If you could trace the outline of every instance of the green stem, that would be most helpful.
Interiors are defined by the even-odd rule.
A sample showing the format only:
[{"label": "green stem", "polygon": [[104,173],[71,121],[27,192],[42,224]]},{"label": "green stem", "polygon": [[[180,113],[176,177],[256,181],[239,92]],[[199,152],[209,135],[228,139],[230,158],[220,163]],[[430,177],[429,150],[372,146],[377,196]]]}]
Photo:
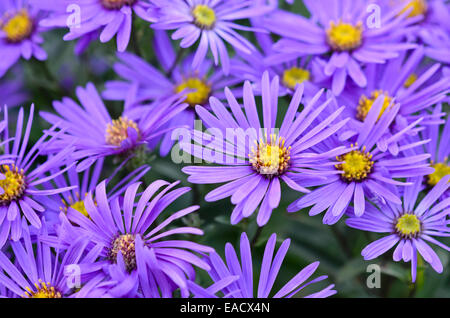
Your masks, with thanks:
[{"label": "green stem", "polygon": [[262,232],[263,227],[258,227],[256,232],[252,239],[251,243],[250,245],[252,250],[254,248]]},{"label": "green stem", "polygon": [[174,61],[170,68],[167,72],[167,77],[171,77],[172,74],[175,68],[182,59],[184,55],[187,50],[182,48],[181,47],[178,51]]}]

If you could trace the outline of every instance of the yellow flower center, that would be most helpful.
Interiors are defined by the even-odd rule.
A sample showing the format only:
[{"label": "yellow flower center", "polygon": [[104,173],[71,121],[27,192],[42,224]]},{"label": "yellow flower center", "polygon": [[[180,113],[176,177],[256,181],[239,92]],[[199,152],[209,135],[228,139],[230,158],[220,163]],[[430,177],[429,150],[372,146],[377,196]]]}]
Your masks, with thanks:
[{"label": "yellow flower center", "polygon": [[421,228],[421,223],[417,216],[414,214],[404,214],[404,215],[398,218],[396,223],[395,228],[398,234],[404,238],[410,238],[414,237],[420,232]]},{"label": "yellow flower center", "polygon": [[210,95],[211,91],[211,87],[204,81],[198,78],[193,77],[187,79],[180,84],[175,88],[176,93],[179,93],[185,90],[193,91],[186,94],[186,98],[185,102],[189,104],[191,107],[195,107],[197,105],[202,105],[206,104]]},{"label": "yellow flower center", "polygon": [[134,121],[130,120],[126,117],[121,117],[118,119],[114,120],[109,124],[107,126],[105,139],[107,144],[119,147],[121,146],[122,142],[128,138],[128,128],[134,129],[139,136],[139,130],[137,125]]},{"label": "yellow flower center", "polygon": [[261,138],[259,142],[255,141],[255,147],[252,147],[251,152],[249,155],[249,160],[254,170],[260,174],[269,177],[280,175],[288,170],[290,162],[290,151],[291,147],[285,148],[285,139],[274,134],[271,134],[269,140],[265,136],[265,141]]},{"label": "yellow flower center", "polygon": [[124,6],[127,5],[131,6],[132,5],[137,1],[135,0],[101,0],[101,2],[104,8],[109,9],[116,9],[114,10],[120,9]]},{"label": "yellow flower center", "polygon": [[361,150],[353,150],[341,156],[338,156],[336,159],[342,163],[335,165],[336,169],[344,171],[341,176],[344,180],[349,182],[358,181],[363,181],[371,172],[374,164],[375,163],[371,160],[372,156],[369,152],[365,152],[365,147]]},{"label": "yellow flower center", "polygon": [[310,78],[310,72],[304,69],[300,68],[294,66],[294,67],[291,68],[284,71],[282,80],[284,85],[289,88],[291,89],[295,89],[296,85],[304,82],[309,80]]},{"label": "yellow flower center", "polygon": [[357,48],[361,45],[362,41],[362,31],[363,33],[362,23],[360,22],[355,26],[351,24],[347,23],[340,22],[336,25],[334,22],[330,22],[330,28],[326,31],[327,37],[327,41],[331,48],[336,51],[348,51],[353,50]]},{"label": "yellow flower center", "polygon": [[131,234],[123,234],[117,236],[112,243],[108,254],[108,258],[111,262],[116,263],[117,261],[117,256],[120,250],[123,257],[126,267],[126,269],[130,272],[136,269],[135,240],[136,236]]},{"label": "yellow flower center", "polygon": [[424,15],[427,11],[428,6],[426,0],[411,0],[406,5],[400,13],[401,14],[409,10],[411,10],[409,14],[408,13],[408,17],[415,17],[420,15]]},{"label": "yellow flower center", "polygon": [[205,29],[212,29],[214,26],[216,21],[216,17],[215,13],[213,9],[207,5],[203,5],[199,4],[192,10],[192,14],[194,18],[194,24],[200,28]]},{"label": "yellow flower center", "polygon": [[360,121],[364,121],[373,105],[375,101],[380,95],[384,95],[385,96],[381,110],[377,120],[379,120],[384,112],[388,108],[392,101],[392,99],[387,93],[380,90],[377,90],[371,93],[370,99],[364,95],[360,98],[357,108],[357,112],[356,116]]},{"label": "yellow flower center", "polygon": [[84,201],[76,201],[76,202],[70,205],[70,207],[74,209],[82,214],[87,217],[89,217],[89,215],[85,207]]},{"label": "yellow flower center", "polygon": [[2,165],[0,168],[0,173],[4,175],[4,179],[0,181],[0,187],[3,189],[4,193],[0,195],[0,205],[6,205],[10,203],[10,202],[19,198],[23,195],[26,186],[24,174],[23,170],[19,170],[16,166],[12,165]]},{"label": "yellow flower center", "polygon": [[404,87],[407,88],[408,88],[415,83],[418,78],[418,76],[414,73],[412,73],[407,79],[404,84]]},{"label": "yellow flower center", "polygon": [[445,176],[450,174],[450,167],[447,162],[442,162],[444,163],[436,163],[431,165],[431,167],[435,169],[435,171],[427,177],[427,181],[430,186],[434,186]]},{"label": "yellow flower center", "polygon": [[33,291],[28,287],[27,288],[27,292],[21,297],[26,298],[62,298],[62,296],[60,292],[53,287],[50,283],[46,283],[41,280],[39,280],[39,282],[34,284],[36,289],[37,290]]},{"label": "yellow flower center", "polygon": [[[6,37],[9,42],[16,43],[20,42],[30,36],[33,30],[33,21],[25,10],[22,10],[12,17],[8,17],[7,13],[0,21],[0,27],[6,35]],[[4,19],[7,22],[3,22]]]},{"label": "yellow flower center", "polygon": [[60,207],[61,212],[67,213],[69,206],[82,214],[88,218],[90,218],[90,217],[87,211],[83,200],[77,192],[76,195],[76,199],[74,200],[71,195],[69,198],[69,202],[66,202],[63,198],[62,202],[64,206]]}]

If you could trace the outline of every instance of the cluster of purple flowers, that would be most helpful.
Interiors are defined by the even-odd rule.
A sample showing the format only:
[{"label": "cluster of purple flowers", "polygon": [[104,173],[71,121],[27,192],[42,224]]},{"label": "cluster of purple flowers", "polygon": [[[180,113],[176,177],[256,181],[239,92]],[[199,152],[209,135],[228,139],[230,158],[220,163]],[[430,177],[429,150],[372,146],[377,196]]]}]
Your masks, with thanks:
[{"label": "cluster of purple flowers", "polygon": [[[305,287],[328,278],[325,274],[311,278],[319,266],[320,258],[304,268],[275,293],[274,285],[291,241],[284,238],[276,252],[277,232],[267,240],[259,271],[247,233],[241,232],[239,253],[227,242],[223,259],[207,242],[197,240],[205,231],[187,221],[201,206],[181,206],[179,198],[192,190],[176,181],[146,181],[151,174],[148,157],[158,155],[176,163],[188,163],[178,168],[195,188],[196,184],[218,185],[203,197],[208,203],[230,197],[230,225],[236,225],[245,219],[263,228],[275,213],[309,211],[310,217],[323,213],[323,226],[332,226],[343,218],[350,228],[387,235],[369,244],[360,254],[369,261],[394,248],[393,261],[411,262],[411,281],[415,283],[419,257],[440,274],[445,268],[431,245],[450,251],[438,238],[450,236],[450,123],[447,118],[450,89],[450,4],[444,0],[340,0],[304,0],[309,18],[280,8],[276,0],[5,0],[0,2],[0,106],[0,297],[51,298],[74,297],[228,297],[238,298],[298,297]],[[67,30],[63,41],[77,40],[75,52],[83,55],[91,42],[117,40],[117,58],[112,67],[118,78],[105,83],[103,91],[91,82],[77,88],[74,96],[53,100],[53,111],[39,111],[39,119],[49,124],[35,139],[36,104],[25,110],[17,106],[27,99],[20,76],[10,77],[20,59],[47,60],[43,35],[61,27]],[[155,59],[151,62],[132,49],[131,42],[150,42]],[[336,293],[333,283],[310,294],[306,297],[328,297]],[[135,29],[146,25],[152,29],[153,38],[135,38]],[[199,271],[207,272],[213,283],[198,282]],[[294,202],[286,202],[286,192],[297,195]],[[123,106],[119,112],[108,105],[113,101]]]}]

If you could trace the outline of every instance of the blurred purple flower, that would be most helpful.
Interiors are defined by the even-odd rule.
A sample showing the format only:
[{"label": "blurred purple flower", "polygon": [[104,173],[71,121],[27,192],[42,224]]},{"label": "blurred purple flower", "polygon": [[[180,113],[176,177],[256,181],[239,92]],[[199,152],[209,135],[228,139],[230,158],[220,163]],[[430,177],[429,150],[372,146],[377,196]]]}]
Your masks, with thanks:
[{"label": "blurred purple flower", "polygon": [[0,101],[1,103],[0,107],[6,106],[10,108],[14,107],[21,106],[20,104],[24,102],[28,99],[28,95],[25,91],[23,84],[22,79],[15,79],[17,78],[12,79],[2,78],[0,81]]},{"label": "blurred purple flower", "polygon": [[[444,177],[450,174],[450,132],[450,122],[447,114],[445,123],[441,125],[437,125],[429,126],[419,134],[422,140],[430,139],[429,143],[425,144],[425,152],[431,154],[430,161],[431,167],[435,169],[434,173],[425,176],[425,182],[428,187],[433,187]],[[439,104],[434,108],[433,113],[440,113],[442,110],[442,105]],[[450,197],[450,191],[443,192],[443,198]]]},{"label": "blurred purple flower", "polygon": [[12,66],[22,57],[28,61],[32,56],[39,60],[46,60],[47,54],[40,46],[44,41],[40,34],[44,31],[44,27],[38,26],[42,16],[36,8],[30,5],[28,0],[2,0],[0,3],[0,78],[8,71],[8,69]]},{"label": "blurred purple flower", "polygon": [[[385,95],[381,111],[381,115],[393,102],[401,105],[394,121],[380,140],[385,140],[389,138],[395,133],[400,131],[418,119],[422,117],[421,125],[426,126],[439,124],[443,122],[441,118],[445,113],[430,113],[426,112],[433,105],[445,101],[450,90],[450,77],[443,74],[439,64],[428,65],[424,66],[420,65],[424,57],[424,48],[420,47],[410,55],[391,60],[384,64],[372,64],[367,66],[366,70],[368,82],[366,88],[360,88],[355,85],[349,85],[337,99],[339,104],[346,105],[345,113],[347,117],[351,118],[348,125],[348,129],[356,133],[364,127],[364,120],[378,96]],[[417,127],[408,133],[415,134],[424,127]],[[395,154],[396,148],[391,148]]]},{"label": "blurred purple flower", "polygon": [[255,50],[254,45],[234,30],[257,32],[261,32],[261,30],[236,24],[234,20],[247,19],[262,15],[273,10],[273,6],[259,5],[252,0],[192,0],[188,1],[180,0],[165,1],[158,0],[159,7],[161,7],[159,21],[151,26],[155,29],[172,30],[176,30],[172,36],[173,40],[181,40],[180,45],[181,49],[190,47],[199,40],[199,44],[192,62],[192,68],[197,69],[202,63],[205,58],[209,48],[213,56],[215,65],[219,65],[219,58],[225,75],[230,74],[230,58],[226,47],[224,41],[228,43],[235,49],[249,54]]},{"label": "blurred purple flower", "polygon": [[[177,61],[176,55],[171,43],[165,31],[155,31],[154,47],[156,55],[164,73],[160,71],[139,57],[130,53],[122,53],[118,55],[120,62],[114,65],[115,72],[127,81],[110,81],[106,83],[106,89],[102,94],[105,99],[114,100],[124,100],[127,107],[131,108],[135,105],[149,100],[158,101],[173,97],[181,93],[186,92],[183,96],[190,107],[173,118],[166,126],[171,127],[179,127],[184,126],[194,128],[195,110],[196,105],[208,106],[208,100],[211,95],[220,99],[224,98],[223,88],[227,86],[231,87],[242,82],[243,78],[232,75],[226,77],[221,70],[214,67],[209,59],[205,59],[195,70],[192,66],[193,55],[189,56],[183,60]],[[163,157],[168,154],[174,142],[171,136],[172,130],[164,135],[160,149],[160,153]]]}]

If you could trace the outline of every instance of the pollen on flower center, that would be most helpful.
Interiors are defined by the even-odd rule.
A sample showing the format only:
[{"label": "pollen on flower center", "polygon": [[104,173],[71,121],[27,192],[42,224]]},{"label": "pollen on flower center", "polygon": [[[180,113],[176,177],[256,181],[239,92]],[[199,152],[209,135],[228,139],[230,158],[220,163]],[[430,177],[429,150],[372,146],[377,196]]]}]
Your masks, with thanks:
[{"label": "pollen on flower center", "polygon": [[427,176],[427,182],[430,186],[434,186],[445,176],[450,174],[450,167],[447,162],[442,162],[444,163],[435,163],[430,166],[436,170],[431,174]]},{"label": "pollen on flower center", "polygon": [[408,17],[415,17],[420,15],[424,15],[427,11],[428,8],[426,0],[410,0],[402,10],[400,13],[401,14],[409,10],[411,10],[408,15]]},{"label": "pollen on flower center", "polygon": [[175,88],[176,93],[179,93],[185,90],[193,91],[186,94],[186,98],[185,102],[189,104],[190,106],[194,107],[197,105],[202,105],[206,104],[211,93],[211,87],[205,81],[195,77],[192,77],[185,80]]},{"label": "pollen on flower center", "polygon": [[418,78],[418,76],[414,73],[412,73],[407,79],[404,84],[403,86],[406,88],[408,88],[415,83]]},{"label": "pollen on flower center", "polygon": [[11,165],[2,165],[0,168],[0,173],[4,175],[4,179],[0,180],[0,187],[3,188],[4,193],[0,195],[0,205],[8,205],[11,201],[19,199],[23,194],[26,188],[26,184],[23,170],[19,170],[17,166]]},{"label": "pollen on flower center", "polygon": [[255,147],[252,147],[251,152],[249,155],[249,160],[254,170],[260,174],[269,177],[280,175],[287,171],[289,167],[291,158],[290,157],[290,151],[291,147],[285,148],[285,139],[274,134],[271,134],[269,141],[266,135],[265,141],[261,138],[259,142],[255,141]]},{"label": "pollen on flower center", "polygon": [[76,193],[76,199],[74,200],[71,195],[69,198],[69,202],[67,202],[63,199],[62,201],[64,205],[63,207],[59,207],[61,208],[59,209],[65,213],[67,213],[69,207],[70,207],[87,217],[90,218],[85,206],[84,201],[83,201],[78,193]]},{"label": "pollen on flower center", "polygon": [[131,234],[123,234],[117,236],[113,241],[109,250],[108,259],[113,263],[117,263],[117,256],[119,252],[122,254],[127,271],[130,272],[137,268],[136,261],[135,244],[135,240],[136,236]]},{"label": "pollen on flower center", "polygon": [[380,90],[377,90],[372,92],[370,98],[366,97],[365,95],[361,96],[356,110],[357,110],[356,116],[360,121],[364,121],[373,105],[376,100],[380,95],[384,95],[384,99],[382,107],[379,115],[377,120],[379,120],[383,114],[392,102],[392,97],[390,97],[387,93]]},{"label": "pollen on flower center", "polygon": [[309,80],[310,78],[310,72],[304,69],[300,68],[294,66],[293,68],[287,69],[284,71],[282,81],[285,86],[291,89],[295,89],[296,85],[304,82]]},{"label": "pollen on flower center", "polygon": [[33,30],[34,24],[33,26],[33,21],[26,11],[22,10],[15,15],[11,17],[7,14],[2,18],[0,20],[0,29],[6,34],[6,38],[8,42],[16,43],[20,42],[30,36]]},{"label": "pollen on flower center", "polygon": [[405,238],[411,238],[416,236],[420,233],[421,227],[421,222],[415,214],[405,214],[400,217],[397,220],[395,225],[395,229],[398,234],[402,237]]},{"label": "pollen on flower center", "polygon": [[361,150],[353,150],[343,155],[337,157],[336,159],[342,163],[335,165],[336,169],[344,171],[341,176],[344,180],[350,182],[357,181],[361,181],[365,179],[372,171],[373,166],[374,162],[371,160],[372,156],[369,152],[365,152],[365,147]]},{"label": "pollen on flower center", "polygon": [[128,138],[128,129],[130,128],[135,130],[139,136],[139,130],[137,124],[132,120],[130,120],[126,117],[121,117],[118,119],[114,120],[109,124],[107,125],[106,134],[106,143],[115,146],[120,147],[123,141]]},{"label": "pollen on flower center", "polygon": [[25,298],[62,298],[62,296],[60,292],[54,287],[49,283],[46,283],[39,279],[38,283],[35,283],[35,291],[32,290],[28,287],[26,287],[27,291],[22,297]]},{"label": "pollen on flower center", "polygon": [[194,24],[200,28],[205,29],[211,29],[214,27],[216,20],[216,15],[213,9],[207,5],[198,4],[192,11],[192,13],[194,20]]},{"label": "pollen on flower center", "polygon": [[76,202],[70,205],[70,207],[74,209],[82,214],[87,217],[89,217],[89,215],[85,207],[84,201],[76,201]]},{"label": "pollen on flower center", "polygon": [[344,23],[340,21],[336,25],[334,22],[330,22],[330,28],[326,31],[327,37],[327,41],[331,48],[336,51],[348,51],[353,50],[357,48],[361,45],[362,41],[362,31],[363,33],[362,23],[360,22],[355,26],[348,23]]},{"label": "pollen on flower center", "polygon": [[124,6],[127,5],[131,6],[137,1],[135,0],[101,0],[101,3],[104,8],[109,9],[120,9]]}]

